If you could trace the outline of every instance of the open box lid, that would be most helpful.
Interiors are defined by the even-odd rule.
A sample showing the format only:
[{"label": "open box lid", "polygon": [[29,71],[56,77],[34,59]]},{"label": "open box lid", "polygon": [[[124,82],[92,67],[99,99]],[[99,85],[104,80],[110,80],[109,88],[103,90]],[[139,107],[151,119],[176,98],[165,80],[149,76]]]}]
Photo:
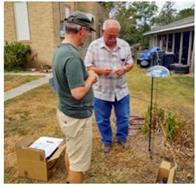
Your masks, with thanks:
[{"label": "open box lid", "polygon": [[16,144],[16,149],[24,148],[27,147],[31,144],[33,144],[31,143],[35,140],[30,136],[26,136],[18,142]]},{"label": "open box lid", "polygon": [[168,179],[168,183],[174,183],[175,181],[176,174],[177,168],[177,163],[175,166],[170,169],[170,171]]},{"label": "open box lid", "polygon": [[162,179],[165,178],[167,178],[167,183],[174,183],[175,179],[175,175],[177,167],[177,165],[176,163],[174,167],[172,167],[170,162],[166,161],[162,161],[159,167],[156,180],[156,183],[162,183]]},{"label": "open box lid", "polygon": [[28,160],[41,161],[45,161],[45,152],[42,150],[37,149],[29,148],[29,144],[30,146],[34,140],[31,136],[27,136],[23,138],[23,139],[16,143],[15,148],[16,146],[16,149],[17,159],[22,161],[23,160]]},{"label": "open box lid", "polygon": [[44,150],[45,154],[45,156],[47,159],[51,157],[58,149],[60,146],[60,145],[63,141],[63,139],[61,138],[51,137],[45,136],[41,136],[30,145],[29,148],[33,148],[37,149]]},{"label": "open box lid", "polygon": [[65,141],[61,142],[60,146],[58,148],[54,153],[48,160],[48,162],[52,161],[59,158],[60,156],[63,152],[64,150],[65,152],[65,148],[66,146],[64,142]]},{"label": "open box lid", "polygon": [[44,163],[46,159],[45,158],[45,152],[42,150],[30,148],[24,147],[26,148],[18,149],[16,152],[18,160],[24,160],[28,161],[26,160],[39,161],[44,161]]},{"label": "open box lid", "polygon": [[16,144],[16,150],[18,159],[23,160],[28,160],[41,161],[45,161],[49,162],[58,159],[62,153],[65,149],[65,145],[64,141],[62,141],[55,151],[51,155],[48,159],[45,157],[45,151],[41,149],[33,148],[29,147],[34,141],[34,139],[30,136],[26,136]]}]

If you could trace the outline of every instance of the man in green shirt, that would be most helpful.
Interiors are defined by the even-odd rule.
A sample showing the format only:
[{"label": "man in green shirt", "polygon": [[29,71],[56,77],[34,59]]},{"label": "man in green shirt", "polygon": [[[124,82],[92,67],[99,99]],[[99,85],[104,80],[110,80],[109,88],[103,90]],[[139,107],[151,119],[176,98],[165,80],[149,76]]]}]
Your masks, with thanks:
[{"label": "man in green shirt", "polygon": [[91,26],[91,22],[89,18],[82,12],[75,12],[64,21],[66,21],[65,26],[66,34],[65,38],[60,45],[56,48],[54,52],[53,63],[53,73],[59,99],[59,103],[57,113],[58,118],[60,127],[66,138],[66,147],[65,162],[68,174],[67,179],[67,183],[82,183],[84,179],[84,172],[88,170],[90,166],[91,160],[92,138],[92,107],[93,97],[92,86],[97,80],[97,75],[92,70],[87,72],[83,62],[78,51],[78,47],[83,45],[85,41],[88,37],[91,31],[95,31]]}]

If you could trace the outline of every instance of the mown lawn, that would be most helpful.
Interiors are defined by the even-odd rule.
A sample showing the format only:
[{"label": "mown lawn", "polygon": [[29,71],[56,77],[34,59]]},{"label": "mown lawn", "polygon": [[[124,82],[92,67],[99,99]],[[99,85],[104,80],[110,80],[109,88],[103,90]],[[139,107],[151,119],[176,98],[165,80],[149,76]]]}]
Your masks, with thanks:
[{"label": "mown lawn", "polygon": [[[193,75],[180,75],[171,73],[169,77],[165,78],[156,78],[154,82],[155,95],[154,96],[154,101],[156,101],[157,105],[165,110],[177,113],[181,115],[187,119],[193,118],[194,114],[194,79]],[[146,105],[145,106],[150,104],[151,79],[151,78],[146,76],[145,73],[146,70],[135,67],[133,71],[129,73],[127,77],[129,88],[131,92],[132,98],[137,102],[132,104],[133,109],[132,112],[136,112],[143,113],[147,109],[141,104],[141,107],[138,106],[138,104],[142,103]],[[135,104],[137,107],[135,109]]]},{"label": "mown lawn", "polygon": [[42,76],[33,76],[27,75],[29,76],[13,75],[5,75],[4,78],[4,91],[7,91],[17,87],[28,82],[44,77]]},{"label": "mown lawn", "polygon": [[[17,165],[15,149],[15,144],[26,135],[30,135],[36,138],[43,136],[63,137],[57,123],[56,116],[57,97],[51,90],[48,84],[28,92],[9,101],[5,102],[4,119],[4,183],[38,183],[39,181],[18,177]],[[163,159],[173,161],[171,153],[164,146],[164,141],[161,132],[154,137],[153,159],[149,159],[148,148],[148,138],[140,133],[135,135],[130,135],[129,140],[131,147],[129,150],[123,150],[115,141],[115,136],[112,151],[107,155],[103,155],[101,148],[101,143],[95,121],[93,122],[93,149],[91,169],[86,174],[85,183],[154,183],[159,165]],[[194,122],[194,77],[190,75],[176,75],[172,74],[169,78],[158,80],[156,103],[165,109],[176,113],[189,122],[187,127],[185,128],[186,132],[189,136],[189,140],[194,146],[194,130],[193,126]],[[127,76],[129,87],[131,91],[131,108],[132,114],[143,115],[149,105],[150,97],[150,86],[151,79],[145,76],[145,70],[135,67]],[[177,161],[178,165],[177,176],[177,182],[184,183],[194,183],[194,150],[187,155],[185,149],[183,158],[177,151]],[[48,183],[65,183],[66,172],[63,166],[51,177]],[[114,124],[112,129],[115,130]]]}]

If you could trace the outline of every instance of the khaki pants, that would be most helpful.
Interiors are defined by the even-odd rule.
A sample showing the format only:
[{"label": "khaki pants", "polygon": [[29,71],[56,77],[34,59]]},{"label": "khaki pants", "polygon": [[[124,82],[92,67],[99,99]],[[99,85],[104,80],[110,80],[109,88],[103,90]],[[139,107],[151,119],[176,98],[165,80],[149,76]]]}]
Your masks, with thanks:
[{"label": "khaki pants", "polygon": [[68,155],[70,166],[70,170],[79,172],[83,172],[87,171],[90,167],[91,162],[92,144],[92,117],[87,118],[83,119],[78,119],[70,117],[66,115],[62,112],[59,110],[57,110],[57,119],[58,117],[60,127],[66,138],[66,152]]}]

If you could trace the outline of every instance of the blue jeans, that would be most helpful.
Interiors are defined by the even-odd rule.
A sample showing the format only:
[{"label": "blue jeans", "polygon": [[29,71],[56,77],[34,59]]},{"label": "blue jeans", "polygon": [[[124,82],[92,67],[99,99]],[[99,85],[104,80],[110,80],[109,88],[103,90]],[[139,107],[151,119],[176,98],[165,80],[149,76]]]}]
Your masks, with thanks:
[{"label": "blue jeans", "polygon": [[116,137],[117,141],[126,141],[128,134],[129,115],[130,111],[130,99],[129,95],[127,96],[118,101],[116,100],[113,102],[106,101],[96,98],[94,98],[94,108],[96,120],[101,136],[103,144],[111,144],[112,142],[112,130],[110,122],[110,119],[112,107],[113,105],[114,107],[116,118],[116,130],[117,128]]}]

